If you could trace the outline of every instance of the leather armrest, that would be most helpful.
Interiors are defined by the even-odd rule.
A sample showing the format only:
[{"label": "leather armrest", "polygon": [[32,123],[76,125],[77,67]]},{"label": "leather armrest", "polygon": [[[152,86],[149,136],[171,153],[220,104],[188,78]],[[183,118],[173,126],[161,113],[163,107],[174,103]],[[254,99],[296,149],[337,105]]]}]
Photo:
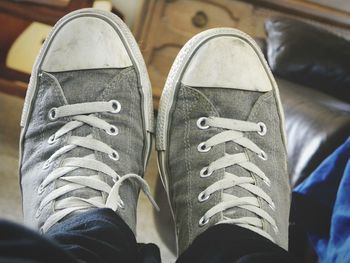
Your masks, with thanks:
[{"label": "leather armrest", "polygon": [[316,90],[301,86],[283,79],[276,79],[280,90],[282,102],[285,114],[288,145],[288,155],[289,169],[291,182],[293,187],[300,183],[329,155],[341,144],[347,139],[350,134],[350,104],[341,101]]}]

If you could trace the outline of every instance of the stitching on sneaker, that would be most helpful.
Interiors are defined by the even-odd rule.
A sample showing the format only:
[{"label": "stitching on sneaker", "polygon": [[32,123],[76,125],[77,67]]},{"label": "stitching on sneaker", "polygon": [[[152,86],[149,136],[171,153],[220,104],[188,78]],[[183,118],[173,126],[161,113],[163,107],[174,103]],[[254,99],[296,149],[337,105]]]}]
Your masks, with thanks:
[{"label": "stitching on sneaker", "polygon": [[191,242],[190,241],[192,237],[191,219],[192,211],[191,197],[190,195],[192,187],[191,176],[191,171],[192,171],[190,159],[189,157],[191,156],[190,147],[189,137],[190,135],[190,126],[189,109],[187,99],[187,89],[183,89],[184,103],[183,101],[184,107],[185,115],[185,131],[184,135],[185,155],[185,161],[187,174],[189,175],[187,178],[187,188],[186,199],[188,212],[187,215],[187,221],[186,219],[188,231],[187,242]]}]

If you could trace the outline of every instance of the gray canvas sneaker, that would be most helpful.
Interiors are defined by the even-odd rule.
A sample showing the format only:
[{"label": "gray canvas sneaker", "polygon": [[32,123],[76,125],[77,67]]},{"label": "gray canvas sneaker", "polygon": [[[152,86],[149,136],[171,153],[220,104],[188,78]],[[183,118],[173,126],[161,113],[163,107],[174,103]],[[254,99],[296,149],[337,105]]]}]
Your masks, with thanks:
[{"label": "gray canvas sneaker", "polygon": [[21,122],[22,131],[20,145],[21,151],[20,172],[25,224],[46,233],[53,225],[71,216],[93,208],[110,208],[117,212],[135,233],[136,207],[140,188],[149,195],[148,187],[143,178],[151,147],[151,135],[153,131],[153,114],[150,82],[142,56],[132,35],[124,23],[113,14],[93,9],[84,9],[72,13],[62,18],[55,26],[43,46],[34,66],[24,105]]},{"label": "gray canvas sneaker", "polygon": [[239,31],[228,28],[219,28],[206,31],[195,36],[182,48],[171,69],[162,95],[157,123],[156,147],[158,152],[158,161],[162,180],[168,195],[175,222],[179,254],[183,252],[197,236],[213,225],[222,223],[233,224],[249,229],[269,239],[287,250],[288,243],[288,223],[290,203],[290,187],[287,173],[286,154],[286,142],[284,128],[284,119],[277,86],[265,60],[258,47],[250,37]]}]

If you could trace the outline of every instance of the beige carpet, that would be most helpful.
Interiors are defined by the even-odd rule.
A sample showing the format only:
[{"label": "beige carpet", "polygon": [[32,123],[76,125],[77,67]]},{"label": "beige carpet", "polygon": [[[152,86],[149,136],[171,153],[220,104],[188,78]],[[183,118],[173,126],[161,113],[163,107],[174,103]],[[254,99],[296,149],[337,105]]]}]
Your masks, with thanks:
[{"label": "beige carpet", "polygon": [[[20,130],[19,125],[21,112],[23,104],[23,99],[0,93],[0,181],[0,217],[22,223],[21,199],[18,181],[18,143]],[[155,229],[155,223],[153,215],[153,209],[147,198],[141,193],[138,208],[138,217],[137,238],[139,242],[148,243],[155,243],[160,247],[162,259],[164,263],[174,262],[174,256],[166,246],[162,242],[158,233]],[[156,163],[155,152],[153,151],[146,176],[146,180],[148,181],[153,193],[157,179],[157,167]]]}]

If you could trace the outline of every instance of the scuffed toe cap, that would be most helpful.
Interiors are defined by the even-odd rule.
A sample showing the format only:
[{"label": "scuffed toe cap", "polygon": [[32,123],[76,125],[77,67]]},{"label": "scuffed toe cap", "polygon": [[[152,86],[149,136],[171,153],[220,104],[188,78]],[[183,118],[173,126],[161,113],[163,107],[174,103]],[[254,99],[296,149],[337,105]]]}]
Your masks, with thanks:
[{"label": "scuffed toe cap", "polygon": [[182,80],[182,84],[194,87],[206,87],[227,88],[265,92],[272,89],[272,84],[267,73],[267,65],[264,65],[264,60],[261,54],[259,54],[257,48],[246,41],[236,36],[219,36],[208,40],[197,50],[191,59]]},{"label": "scuffed toe cap", "polygon": [[79,17],[74,18],[64,23],[55,31],[55,35],[50,39],[49,47],[44,59],[41,67],[43,71],[54,72],[88,69],[107,68],[123,68],[133,65],[127,51],[117,31],[112,25],[100,18],[92,16]]}]

